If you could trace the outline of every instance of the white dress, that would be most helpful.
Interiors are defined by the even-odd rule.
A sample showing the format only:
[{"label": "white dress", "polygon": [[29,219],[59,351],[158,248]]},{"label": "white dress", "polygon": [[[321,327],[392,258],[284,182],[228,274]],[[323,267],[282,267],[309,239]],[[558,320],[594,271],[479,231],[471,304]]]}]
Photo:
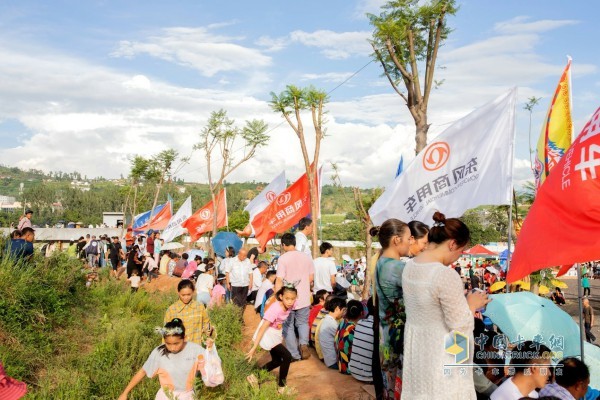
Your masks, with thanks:
[{"label": "white dress", "polygon": [[[467,365],[473,364],[473,338],[474,318],[467,304],[461,279],[454,269],[445,266],[440,263],[431,263],[419,264],[412,259],[407,262],[402,277],[406,315],[404,350],[404,364],[402,380],[402,398],[411,400],[450,399],[465,400],[476,399],[473,377],[473,368]],[[455,330],[468,337],[469,352],[465,367],[444,367],[445,365],[456,364],[455,356],[446,352],[446,336]]]}]

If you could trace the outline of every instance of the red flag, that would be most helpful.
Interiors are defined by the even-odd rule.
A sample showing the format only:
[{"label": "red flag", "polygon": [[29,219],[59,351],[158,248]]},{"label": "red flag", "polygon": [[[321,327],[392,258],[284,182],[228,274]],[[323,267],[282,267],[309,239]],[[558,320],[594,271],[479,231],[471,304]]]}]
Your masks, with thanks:
[{"label": "red flag", "polygon": [[[257,215],[251,222],[255,230],[255,237],[258,241],[261,248],[278,233],[284,232],[295,225],[299,220],[307,215],[311,212],[310,201],[309,181],[305,173],[294,183],[284,191],[277,196],[273,202]],[[319,181],[312,165],[315,182]]]},{"label": "red flag", "polygon": [[558,272],[556,276],[556,277],[560,277],[566,274],[573,266],[572,264],[562,265]]},{"label": "red flag", "polygon": [[600,259],[600,173],[600,107],[595,113],[566,153],[538,191],[536,198],[520,233],[507,277],[508,282],[513,282],[535,271],[548,267],[559,265],[571,265]]},{"label": "red flag", "polygon": [[[214,211],[213,202],[212,200],[202,207],[180,225],[184,228],[187,229],[191,237],[192,241],[198,240],[204,233],[212,231],[213,227],[213,219]],[[218,205],[217,210],[218,215],[217,222],[217,227],[219,228],[227,225],[227,211],[225,189],[222,189],[217,196],[216,199]]]}]

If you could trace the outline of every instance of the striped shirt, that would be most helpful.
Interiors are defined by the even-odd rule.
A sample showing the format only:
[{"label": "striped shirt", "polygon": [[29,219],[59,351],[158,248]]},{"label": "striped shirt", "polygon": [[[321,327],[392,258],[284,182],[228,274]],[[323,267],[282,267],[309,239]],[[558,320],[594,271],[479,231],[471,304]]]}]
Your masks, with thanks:
[{"label": "striped shirt", "polygon": [[352,376],[356,379],[363,382],[373,382],[372,372],[373,344],[374,340],[373,321],[373,316],[370,316],[365,319],[358,321],[354,330],[354,336],[351,355],[350,356],[349,368]]}]

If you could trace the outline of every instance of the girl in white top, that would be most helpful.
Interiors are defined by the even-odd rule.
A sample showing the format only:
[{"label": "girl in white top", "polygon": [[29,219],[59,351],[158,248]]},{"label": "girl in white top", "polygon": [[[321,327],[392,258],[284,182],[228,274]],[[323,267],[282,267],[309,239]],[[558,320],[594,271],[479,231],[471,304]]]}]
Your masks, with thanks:
[{"label": "girl in white top", "polygon": [[[477,292],[471,293],[465,298],[461,279],[452,268],[447,267],[459,258],[470,239],[470,234],[466,225],[456,218],[446,219],[443,214],[436,212],[433,217],[435,223],[428,233],[428,248],[406,263],[402,277],[406,315],[406,323],[404,335],[404,360],[402,397],[413,400],[426,399],[452,399],[463,400],[476,399],[473,378],[473,368],[467,366],[463,368],[447,366],[462,363],[469,365],[473,363],[473,331],[475,310],[485,306],[489,301],[485,293]],[[454,348],[461,350],[460,345],[464,343],[463,337],[467,338],[466,342],[469,348],[456,354],[446,351],[454,342]]]},{"label": "girl in white top", "polygon": [[204,304],[205,307],[207,307],[210,301],[212,294],[212,290],[214,286],[215,281],[214,272],[214,264],[210,263],[205,267],[205,272],[199,275],[196,282],[197,300],[200,303]]}]

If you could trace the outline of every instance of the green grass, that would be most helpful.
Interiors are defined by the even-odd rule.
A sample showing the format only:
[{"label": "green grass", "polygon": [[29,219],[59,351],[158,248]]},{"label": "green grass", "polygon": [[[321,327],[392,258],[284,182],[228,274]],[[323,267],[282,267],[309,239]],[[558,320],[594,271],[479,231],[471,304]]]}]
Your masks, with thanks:
[{"label": "green grass", "polygon": [[[161,338],[154,333],[154,327],[161,325],[166,308],[175,300],[176,294],[147,293],[143,291],[132,294],[124,281],[109,280],[105,270],[91,289],[86,289],[84,275],[79,261],[70,259],[65,255],[58,255],[49,259],[38,258],[30,265],[17,264],[6,258],[0,259],[0,355],[8,374],[29,384],[27,399],[116,399],[134,374],[143,364],[154,347],[160,344]],[[240,347],[242,328],[239,310],[232,305],[210,310],[211,320],[218,333],[216,344],[223,363],[225,383],[215,388],[205,388],[200,378],[196,384],[198,399],[279,399],[275,375],[257,369],[244,360],[244,352]],[[130,394],[129,399],[153,399],[159,388],[158,379],[144,379]],[[244,378],[251,373],[257,374],[262,383],[260,391],[253,391]]]}]

